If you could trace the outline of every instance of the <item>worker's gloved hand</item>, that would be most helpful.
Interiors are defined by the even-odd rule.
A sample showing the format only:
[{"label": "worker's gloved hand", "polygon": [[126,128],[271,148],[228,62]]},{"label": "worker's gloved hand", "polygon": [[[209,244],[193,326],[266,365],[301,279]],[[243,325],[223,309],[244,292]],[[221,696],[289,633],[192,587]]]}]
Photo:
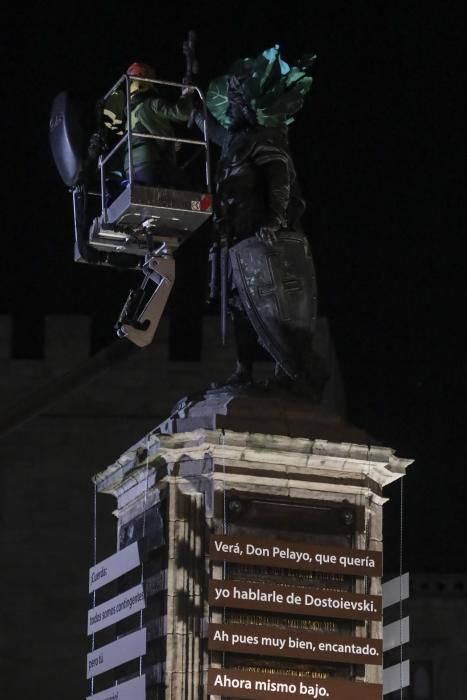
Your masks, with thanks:
[{"label": "worker's gloved hand", "polygon": [[91,158],[96,158],[103,152],[107,149],[107,145],[103,135],[98,132],[94,132],[90,138],[88,145],[88,153]]},{"label": "worker's gloved hand", "polygon": [[272,246],[277,240],[278,227],[269,225],[262,225],[256,233],[257,238],[267,245]]},{"label": "worker's gloved hand", "polygon": [[192,87],[184,87],[181,92],[181,96],[184,97],[190,96],[194,97],[195,94],[197,94],[195,89]]}]

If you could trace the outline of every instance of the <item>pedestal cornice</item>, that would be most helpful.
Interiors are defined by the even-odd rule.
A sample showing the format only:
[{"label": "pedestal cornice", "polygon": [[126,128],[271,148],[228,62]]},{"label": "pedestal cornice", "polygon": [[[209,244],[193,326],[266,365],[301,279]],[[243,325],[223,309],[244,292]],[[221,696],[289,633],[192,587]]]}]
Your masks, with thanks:
[{"label": "pedestal cornice", "polygon": [[295,483],[312,480],[345,484],[349,487],[366,484],[379,496],[386,485],[402,477],[413,460],[396,457],[392,448],[348,443],[336,443],[326,440],[230,431],[197,429],[191,432],[168,435],[150,434],[126,452],[105,470],[95,475],[94,482],[99,492],[111,494],[118,498],[144,481],[145,488],[156,485],[161,476],[170,475],[189,477],[204,475],[216,476],[241,472],[242,479],[253,472],[257,477],[261,476],[275,480],[286,479]]}]

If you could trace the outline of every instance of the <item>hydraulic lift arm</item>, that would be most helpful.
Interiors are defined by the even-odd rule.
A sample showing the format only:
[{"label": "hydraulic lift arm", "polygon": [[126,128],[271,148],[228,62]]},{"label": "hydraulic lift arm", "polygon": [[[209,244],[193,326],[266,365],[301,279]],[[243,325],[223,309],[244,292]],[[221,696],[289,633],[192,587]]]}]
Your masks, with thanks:
[{"label": "hydraulic lift arm", "polygon": [[[139,289],[131,291],[118,320],[116,326],[118,336],[127,338],[140,347],[144,347],[151,343],[160,321],[175,279],[175,260],[171,257],[150,258],[144,266],[145,277]],[[150,281],[156,287],[148,297],[146,292]]]}]

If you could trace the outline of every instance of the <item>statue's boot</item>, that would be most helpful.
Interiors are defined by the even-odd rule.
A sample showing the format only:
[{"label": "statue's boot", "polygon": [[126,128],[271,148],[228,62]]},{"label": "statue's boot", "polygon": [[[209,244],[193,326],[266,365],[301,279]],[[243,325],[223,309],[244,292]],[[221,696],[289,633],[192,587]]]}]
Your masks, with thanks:
[{"label": "statue's boot", "polygon": [[230,385],[236,385],[249,384],[253,383],[253,366],[254,360],[257,350],[257,337],[246,315],[241,308],[240,303],[238,303],[239,308],[232,305],[230,309],[233,321],[236,352],[237,357],[234,370],[225,380],[213,383],[213,387],[220,387]]},{"label": "statue's boot", "polygon": [[225,385],[231,385],[248,384],[253,382],[252,373],[252,366],[248,366],[237,360],[234,372],[224,381]]},{"label": "statue's boot", "polygon": [[271,388],[275,388],[280,389],[289,390],[292,388],[294,381],[283,369],[280,364],[276,362],[275,364],[274,375],[272,378],[268,379],[266,385]]}]

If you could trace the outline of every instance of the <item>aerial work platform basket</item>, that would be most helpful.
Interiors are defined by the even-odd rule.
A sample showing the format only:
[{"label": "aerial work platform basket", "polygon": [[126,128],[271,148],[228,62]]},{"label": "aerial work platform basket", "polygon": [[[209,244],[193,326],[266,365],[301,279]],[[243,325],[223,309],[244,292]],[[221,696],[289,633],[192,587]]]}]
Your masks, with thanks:
[{"label": "aerial work platform basket", "polygon": [[145,255],[153,253],[164,242],[166,253],[173,253],[181,243],[202,225],[212,214],[212,199],[210,194],[150,187],[132,184],[127,186],[114,202],[108,206],[105,217],[101,215],[94,220],[89,232],[89,245],[98,250],[128,253],[134,255]]},{"label": "aerial work platform basket", "polygon": [[[122,113],[131,114],[130,85],[133,80],[175,90],[190,91],[197,96],[197,109],[203,120],[202,138],[189,138],[184,135],[168,136],[140,132],[132,128],[130,119],[122,119],[120,128],[111,135],[118,139],[111,148],[107,147],[91,165],[85,152],[89,139],[85,138],[73,104],[66,93],[61,93],[54,99],[50,124],[51,145],[55,161],[61,176],[72,192],[75,236],[75,261],[141,270],[145,278],[139,288],[131,291],[116,324],[117,334],[141,346],[147,345],[152,341],[175,278],[175,264],[173,255],[180,245],[212,216],[212,203],[206,105],[203,93],[195,86],[124,74],[97,104],[102,106],[119,99]],[[133,163],[133,146],[135,138],[172,142],[177,151],[178,168],[189,174],[196,165],[198,171],[194,186],[184,189],[142,185],[136,182]],[[128,163],[123,169],[125,155]]]}]

